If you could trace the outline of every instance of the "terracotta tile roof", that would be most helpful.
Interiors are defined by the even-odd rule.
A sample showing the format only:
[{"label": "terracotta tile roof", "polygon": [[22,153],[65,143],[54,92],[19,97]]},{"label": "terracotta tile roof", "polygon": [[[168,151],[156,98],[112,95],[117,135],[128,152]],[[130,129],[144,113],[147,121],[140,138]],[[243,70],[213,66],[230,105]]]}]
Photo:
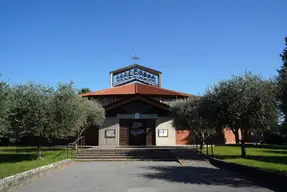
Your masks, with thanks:
[{"label": "terracotta tile roof", "polygon": [[121,86],[105,89],[93,92],[85,93],[86,94],[81,94],[81,96],[95,96],[114,95],[132,95],[136,94],[143,95],[156,95],[175,96],[182,96],[187,97],[192,95],[184,93],[183,93],[158,87],[147,85],[138,83],[135,83],[131,84]]}]

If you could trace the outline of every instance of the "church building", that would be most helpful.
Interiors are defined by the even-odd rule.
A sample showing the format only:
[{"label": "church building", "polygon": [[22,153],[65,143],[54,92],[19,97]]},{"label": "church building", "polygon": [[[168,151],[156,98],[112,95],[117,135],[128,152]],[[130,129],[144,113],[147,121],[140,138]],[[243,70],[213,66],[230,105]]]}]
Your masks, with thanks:
[{"label": "church building", "polygon": [[[144,145],[148,146],[152,145],[159,146],[173,146],[178,145],[193,144],[193,137],[189,130],[176,130],[172,124],[172,118],[170,110],[170,105],[172,101],[189,97],[191,94],[166,89],[162,87],[162,72],[136,64],[119,69],[110,72],[110,88],[93,92],[82,94],[81,96],[96,100],[102,104],[106,111],[106,119],[103,125],[97,128],[92,127],[87,129],[85,134],[86,141],[86,145],[111,146],[128,146],[133,145],[140,146]],[[228,142],[235,142],[234,135],[232,139],[228,133],[224,133],[226,138],[233,140]]]}]

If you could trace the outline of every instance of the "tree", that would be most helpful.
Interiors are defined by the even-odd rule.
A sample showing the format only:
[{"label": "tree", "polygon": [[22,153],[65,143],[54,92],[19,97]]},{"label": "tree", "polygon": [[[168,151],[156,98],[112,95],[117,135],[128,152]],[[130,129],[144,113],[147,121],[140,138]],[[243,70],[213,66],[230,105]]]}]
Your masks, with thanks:
[{"label": "tree", "polygon": [[8,133],[9,127],[8,118],[10,114],[10,104],[11,98],[10,100],[11,95],[10,88],[8,84],[5,81],[1,80],[0,83],[0,141],[5,135],[6,137],[7,131]]},{"label": "tree", "polygon": [[[209,117],[216,127],[231,129],[235,136],[237,141],[241,142],[241,156],[245,158],[246,154],[245,144],[248,134],[252,132],[262,132],[265,130],[271,129],[278,124],[278,112],[276,94],[277,96],[277,91],[275,83],[271,80],[263,80],[262,77],[249,73],[245,73],[244,76],[233,76],[232,79],[220,82],[211,89],[205,94],[204,99],[209,105]],[[239,135],[240,131],[241,138]]]},{"label": "tree", "polygon": [[287,37],[285,37],[285,47],[281,54],[280,55],[281,58],[283,63],[280,69],[281,70],[277,70],[278,72],[277,81],[279,89],[279,93],[278,96],[280,104],[280,109],[283,114],[283,125],[286,129],[287,125]]},{"label": "tree", "polygon": [[81,104],[82,109],[84,118],[83,119],[82,126],[76,127],[78,128],[77,133],[78,137],[82,135],[82,134],[86,129],[87,127],[94,126],[98,126],[102,125],[105,119],[105,111],[103,107],[97,102],[93,100],[89,100],[86,98],[79,98],[79,101]]},{"label": "tree", "polygon": [[55,129],[52,133],[54,138],[65,138],[69,136],[76,136],[78,127],[82,126],[85,116],[81,105],[80,100],[81,97],[77,95],[73,86],[73,83],[68,83],[66,84],[58,84],[58,88],[57,86],[55,93],[51,96],[53,97],[53,101],[51,105],[51,109],[54,121],[54,125]]},{"label": "tree", "polygon": [[100,125],[104,122],[105,118],[105,110],[100,104],[95,101],[86,99],[74,93],[74,89],[72,83],[68,84],[59,84],[56,92],[54,96],[54,101],[53,106],[55,118],[55,122],[58,128],[57,129],[58,131],[55,136],[65,137],[67,132],[69,131],[69,136],[74,136],[79,137],[88,126],[93,125]]},{"label": "tree", "polygon": [[54,111],[53,112],[58,131],[55,136],[59,137],[63,137],[67,136],[67,131],[69,136],[77,136],[77,137],[81,135],[85,128],[91,125],[96,125],[96,126],[100,125],[104,122],[105,118],[105,111],[103,107],[97,102],[92,100],[89,100],[78,95],[74,92],[73,83],[67,84],[59,84],[53,98],[53,107]]},{"label": "tree", "polygon": [[88,88],[81,88],[78,93],[78,94],[82,94],[87,93],[92,91]]},{"label": "tree", "polygon": [[22,137],[31,136],[36,137],[38,150],[37,151],[37,157],[41,159],[41,144],[43,139],[48,139],[55,138],[62,139],[71,136],[76,136],[86,125],[95,124],[99,125],[103,123],[105,116],[104,109],[96,102],[87,100],[78,95],[77,95],[72,83],[64,84],[59,84],[56,89],[46,86],[30,83],[28,84],[20,85],[13,87],[11,100],[13,101],[11,107],[11,113],[9,116],[10,129],[9,130],[9,136],[18,142]]},{"label": "tree", "polygon": [[208,121],[205,114],[207,108],[203,105],[201,97],[195,97],[195,96],[187,99],[181,100],[177,100],[171,104],[171,110],[173,118],[173,125],[175,128],[182,129],[186,129],[190,130],[197,135],[197,136],[200,140],[200,151],[202,151],[204,145],[207,138],[210,136],[216,134],[215,129]]},{"label": "tree", "polygon": [[37,157],[41,158],[40,144],[42,138],[47,138],[50,136],[51,126],[52,121],[51,118],[51,111],[48,110],[51,104],[51,100],[50,95],[53,90],[49,87],[39,85],[32,83],[22,85],[18,85],[12,88],[12,96],[11,98],[12,102],[11,109],[11,113],[9,116],[10,129],[9,130],[10,137],[17,141],[26,136],[34,136],[37,138],[38,148]]}]

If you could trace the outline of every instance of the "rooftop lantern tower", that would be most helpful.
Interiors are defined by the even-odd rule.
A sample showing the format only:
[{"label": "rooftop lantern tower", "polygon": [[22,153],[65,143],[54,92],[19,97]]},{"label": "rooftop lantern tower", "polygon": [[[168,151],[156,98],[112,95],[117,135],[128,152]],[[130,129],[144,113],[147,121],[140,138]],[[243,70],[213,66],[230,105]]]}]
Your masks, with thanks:
[{"label": "rooftop lantern tower", "polygon": [[162,72],[136,64],[136,61],[140,59],[140,57],[135,56],[131,58],[134,60],[134,64],[126,67],[115,70],[110,72],[110,87],[115,87],[136,82],[144,84],[153,86],[162,87]]}]

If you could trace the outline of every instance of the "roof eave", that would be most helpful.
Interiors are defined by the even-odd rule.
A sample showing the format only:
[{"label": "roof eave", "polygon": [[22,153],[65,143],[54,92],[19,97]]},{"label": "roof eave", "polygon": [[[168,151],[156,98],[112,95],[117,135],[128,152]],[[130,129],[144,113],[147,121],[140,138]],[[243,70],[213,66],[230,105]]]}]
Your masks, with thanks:
[{"label": "roof eave", "polygon": [[117,102],[110,104],[106,106],[105,107],[106,110],[110,110],[116,107],[129,103],[133,101],[141,100],[145,102],[158,107],[166,110],[170,110],[170,106],[166,105],[168,104],[161,103],[157,101],[147,98],[143,97],[145,96],[137,95],[133,95],[135,96],[132,96],[124,100],[121,100]]},{"label": "roof eave", "polygon": [[133,68],[138,68],[146,71],[150,73],[152,73],[158,75],[163,73],[160,71],[156,70],[146,67],[143,66],[138,64],[134,64],[126,67],[125,67],[115,70],[111,71],[110,74],[113,73],[115,75],[116,75],[123,72]]},{"label": "roof eave", "polygon": [[130,94],[87,94],[89,95],[85,94],[83,94],[79,96],[86,97],[91,97],[95,96],[93,97],[102,96],[116,96],[131,95],[141,95],[156,96],[162,96],[177,97],[190,97],[193,95],[182,95],[166,94],[159,94],[143,93],[134,93]]}]

